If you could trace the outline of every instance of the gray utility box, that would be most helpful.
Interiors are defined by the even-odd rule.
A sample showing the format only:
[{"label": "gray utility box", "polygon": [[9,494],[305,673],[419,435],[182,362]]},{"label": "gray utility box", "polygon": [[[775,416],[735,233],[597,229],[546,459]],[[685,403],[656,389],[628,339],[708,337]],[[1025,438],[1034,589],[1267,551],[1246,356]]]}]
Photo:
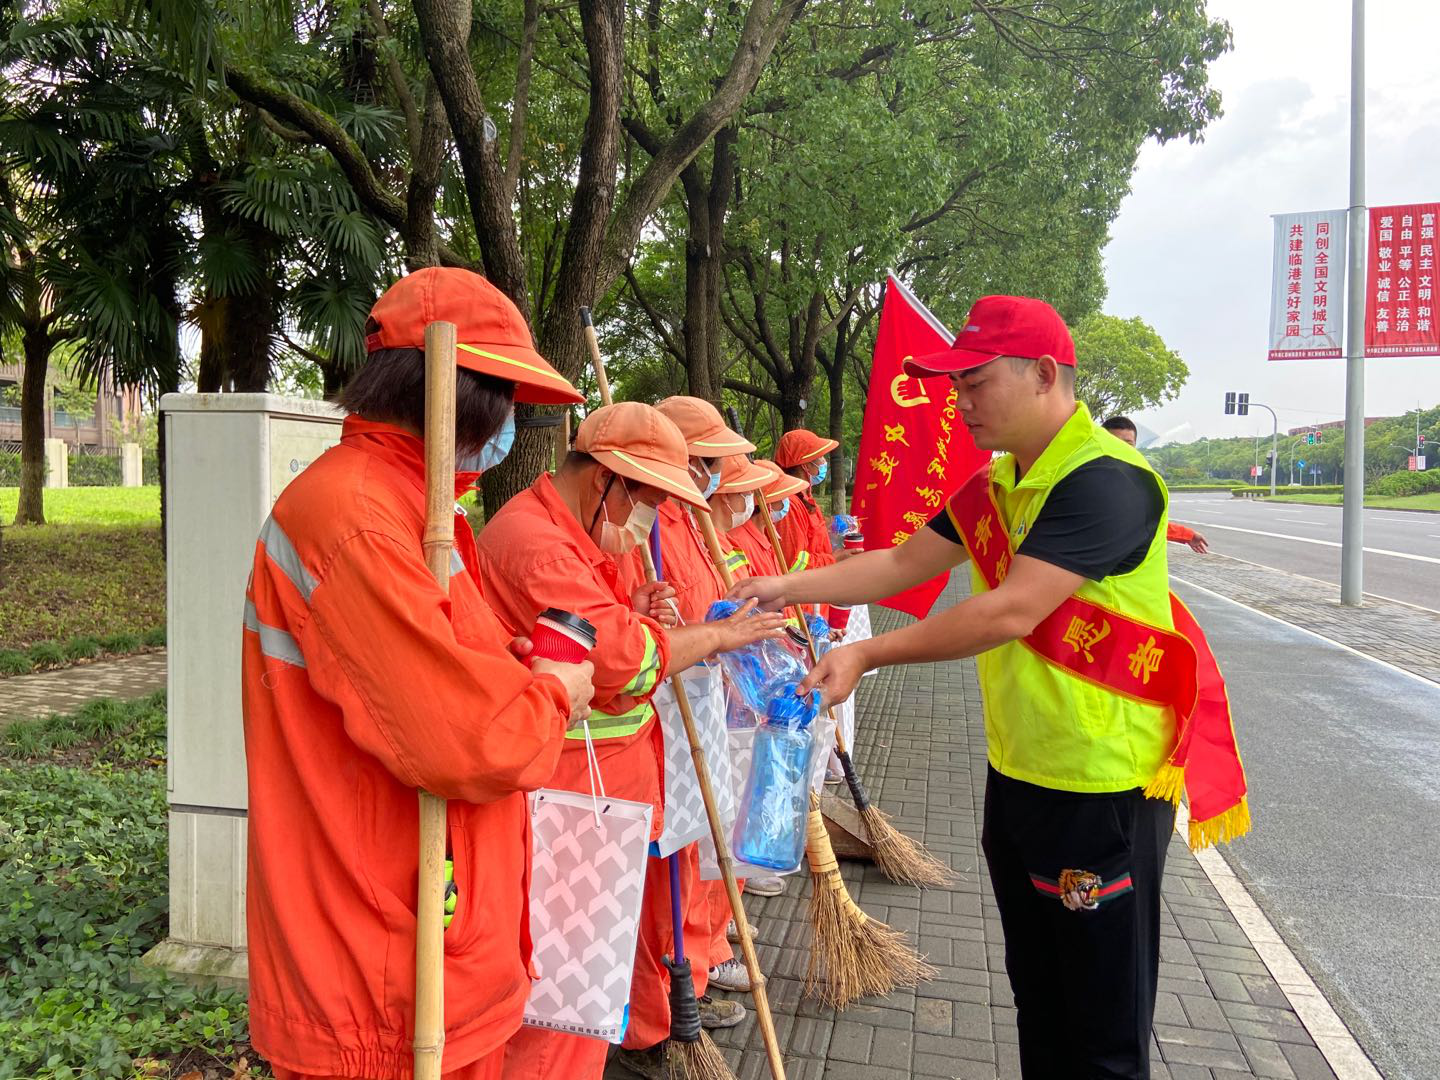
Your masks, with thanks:
[{"label": "gray utility box", "polygon": [[286,485],[326,449],[339,441],[343,412],[326,402],[261,394],[166,394],[161,401],[162,423],[166,424],[168,715],[168,787],[170,842],[170,937],[146,954],[146,962],[180,974],[239,986],[247,975],[245,903],[247,784],[243,738],[240,675],[244,597],[260,528]]}]

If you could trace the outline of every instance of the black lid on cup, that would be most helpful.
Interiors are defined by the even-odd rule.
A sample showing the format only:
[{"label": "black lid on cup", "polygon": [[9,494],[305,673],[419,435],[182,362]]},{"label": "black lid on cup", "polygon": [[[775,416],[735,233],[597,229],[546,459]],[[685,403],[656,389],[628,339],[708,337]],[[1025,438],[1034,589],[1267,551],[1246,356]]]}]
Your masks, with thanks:
[{"label": "black lid on cup", "polygon": [[573,613],[552,607],[541,612],[538,618],[548,621],[560,627],[582,636],[587,639],[592,648],[597,640],[595,627],[586,619]]}]

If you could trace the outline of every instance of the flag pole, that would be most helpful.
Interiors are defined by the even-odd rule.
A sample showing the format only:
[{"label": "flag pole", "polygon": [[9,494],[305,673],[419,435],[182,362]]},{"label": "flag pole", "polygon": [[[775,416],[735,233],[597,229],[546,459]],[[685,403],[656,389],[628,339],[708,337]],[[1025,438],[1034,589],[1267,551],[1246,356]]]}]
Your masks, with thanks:
[{"label": "flag pole", "polygon": [[1341,603],[1348,606],[1359,606],[1363,597],[1363,522],[1365,425],[1365,384],[1364,355],[1366,291],[1367,214],[1365,184],[1365,133],[1364,0],[1352,0],[1351,108],[1350,147],[1350,195],[1348,212],[1347,251],[1349,256],[1346,339],[1346,396],[1342,515]]}]

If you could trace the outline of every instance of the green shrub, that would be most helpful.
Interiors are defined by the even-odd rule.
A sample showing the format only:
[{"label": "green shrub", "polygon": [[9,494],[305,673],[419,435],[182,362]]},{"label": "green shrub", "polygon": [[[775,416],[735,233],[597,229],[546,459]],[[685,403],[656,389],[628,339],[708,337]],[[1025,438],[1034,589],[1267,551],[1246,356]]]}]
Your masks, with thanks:
[{"label": "green shrub", "polygon": [[[184,1055],[193,1070],[230,1055],[248,1039],[245,1002],[233,993],[191,988],[157,972],[135,978],[135,962],[165,934],[168,898],[165,770],[154,767],[164,749],[164,697],[157,695],[140,702],[97,702],[73,715],[16,724],[4,734],[0,778],[0,946],[0,1075],[76,1080],[80,1077],[125,1079],[137,1074],[137,1059]],[[57,749],[74,747],[96,732],[101,740],[87,769],[42,761]],[[17,741],[33,748],[30,754],[16,754]],[[16,758],[43,759],[37,765]]]},{"label": "green shrub", "polygon": [[136,652],[142,645],[141,635],[130,633],[118,633],[105,636],[100,639],[101,647],[107,652],[117,654],[126,654]]},{"label": "green shrub", "polygon": [[[1343,485],[1309,485],[1293,487],[1282,485],[1277,487],[1276,495],[1311,494],[1343,494]],[[1236,486],[1230,489],[1233,495],[1247,494],[1264,497],[1269,497],[1270,491],[1268,484],[1257,487],[1252,485]]]},{"label": "green shrub", "polygon": [[1380,478],[1371,485],[1367,493],[1384,496],[1408,496],[1440,491],[1440,469],[1420,472],[1399,471]]},{"label": "green shrub", "polygon": [[166,627],[160,626],[147,631],[143,636],[142,640],[144,645],[151,647],[163,647],[166,643]]},{"label": "green shrub", "polygon": [[33,668],[33,664],[28,654],[19,650],[6,649],[0,651],[0,676],[11,676],[29,674]]},{"label": "green shrub", "polygon": [[119,456],[76,454],[70,454],[68,458],[68,484],[74,487],[118,487],[121,483],[121,464]]},{"label": "green shrub", "polygon": [[76,636],[66,643],[64,649],[66,657],[70,660],[92,659],[100,655],[101,647],[99,642],[94,636]]},{"label": "green shrub", "polygon": [[27,652],[32,663],[36,667],[47,667],[58,666],[66,663],[67,659],[64,649],[57,643],[49,641],[43,641],[30,646]]}]

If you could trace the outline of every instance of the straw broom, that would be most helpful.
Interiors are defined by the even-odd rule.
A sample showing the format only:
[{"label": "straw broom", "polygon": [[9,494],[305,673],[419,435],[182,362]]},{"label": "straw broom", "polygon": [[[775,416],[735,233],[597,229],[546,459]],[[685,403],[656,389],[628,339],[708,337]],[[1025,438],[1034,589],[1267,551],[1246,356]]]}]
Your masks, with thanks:
[{"label": "straw broom", "polygon": [[[752,985],[752,994],[772,1080],[785,1080],[784,1062],[768,1000],[767,982],[760,965],[737,883],[725,827],[719,814],[710,775],[687,693],[679,676],[670,679],[685,730],[717,856],[717,860],[739,936],[743,959]],[[667,1046],[667,1070],[674,1080],[728,1080],[734,1076],[708,1033],[701,1030],[698,1040]],[[603,406],[611,404],[612,398],[589,308],[581,308],[581,317]],[[642,546],[641,550],[647,581],[657,581],[655,562],[648,547]]]},{"label": "straw broom", "polygon": [[[415,1080],[440,1080],[444,1039],[444,867],[446,851],[446,800],[419,790],[419,862],[417,890],[415,1023],[413,1043]],[[456,388],[456,326],[447,322],[432,322],[425,330],[425,439],[426,513],[422,544],[426,563],[442,591],[448,591],[451,553],[454,543],[455,408]]]},{"label": "straw broom", "polygon": [[[946,887],[957,879],[950,867],[925,850],[921,844],[897,830],[883,810],[873,805],[854,767],[839,722],[835,726],[835,747],[845,779],[873,850],[875,863],[884,875],[894,882],[922,887]],[[778,563],[782,567],[787,565],[779,537],[769,513],[768,501],[761,491],[759,500],[766,530]],[[796,604],[796,613],[805,637],[812,665],[818,662],[818,651],[803,610]]]},{"label": "straw broom", "polygon": [[[812,793],[807,825],[806,851],[812,880],[810,920],[815,935],[806,977],[806,993],[839,1010],[861,997],[885,995],[897,987],[913,985],[936,974],[900,932],[870,917],[850,898],[819,808],[819,799]],[[714,564],[728,590],[734,583],[709,514],[695,514]]]}]

